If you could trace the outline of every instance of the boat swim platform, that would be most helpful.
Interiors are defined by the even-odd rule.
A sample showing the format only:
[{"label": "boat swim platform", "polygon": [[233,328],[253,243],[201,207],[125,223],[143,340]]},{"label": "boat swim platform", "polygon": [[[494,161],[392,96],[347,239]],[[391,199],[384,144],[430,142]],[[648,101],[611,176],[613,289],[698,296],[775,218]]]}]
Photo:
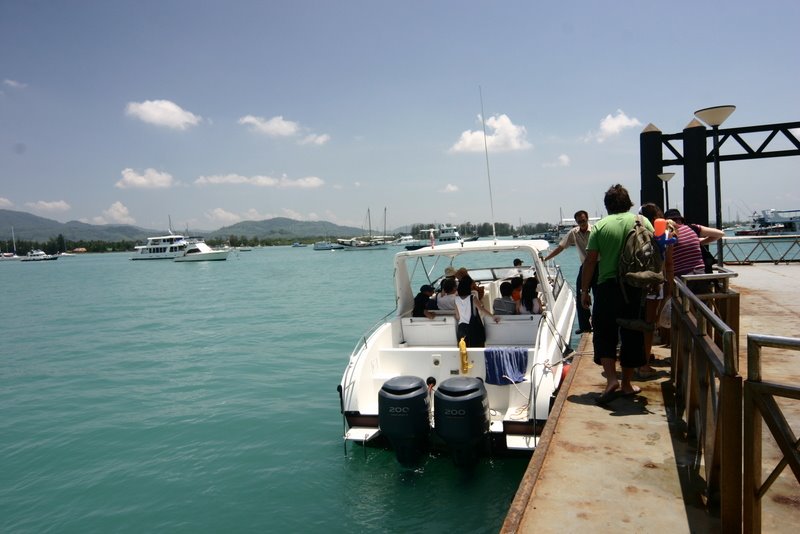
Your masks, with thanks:
[{"label": "boat swim platform", "polygon": [[[675,390],[670,380],[670,347],[654,343],[656,377],[633,382],[643,390],[635,397],[619,397],[600,407],[596,402],[605,385],[601,367],[593,362],[592,334],[582,334],[570,372],[554,405],[554,417],[550,417],[502,527],[502,533],[627,532],[721,532],[719,513],[706,508],[704,470],[694,465],[698,453],[691,440],[686,440],[686,421],[676,415]],[[740,293],[739,373],[747,379],[747,333],[753,333],[800,338],[800,264],[725,266],[738,274],[730,280],[731,289]],[[762,499],[762,532],[795,532],[800,520],[800,485],[787,467]],[[800,353],[762,356],[763,377],[787,384],[800,385]],[[763,442],[763,477],[767,477],[782,457],[765,426]],[[796,434],[800,434],[800,405],[785,406],[786,416]]]}]

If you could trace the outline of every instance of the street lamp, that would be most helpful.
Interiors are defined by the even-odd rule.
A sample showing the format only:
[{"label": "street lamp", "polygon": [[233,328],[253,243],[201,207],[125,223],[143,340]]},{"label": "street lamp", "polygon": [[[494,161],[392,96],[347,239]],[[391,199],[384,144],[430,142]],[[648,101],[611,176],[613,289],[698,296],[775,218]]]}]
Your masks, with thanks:
[{"label": "street lamp", "polygon": [[665,188],[666,200],[664,207],[665,213],[669,208],[668,182],[676,173],[670,172],[667,173],[663,173],[657,175],[664,183]]},{"label": "street lamp", "polygon": [[[713,144],[713,156],[715,181],[716,227],[722,230],[721,193],[719,157],[719,127],[737,108],[733,105],[723,105],[696,110],[694,114],[699,120],[712,127],[714,143]],[[717,246],[717,264],[723,266],[723,241],[720,239]]]}]

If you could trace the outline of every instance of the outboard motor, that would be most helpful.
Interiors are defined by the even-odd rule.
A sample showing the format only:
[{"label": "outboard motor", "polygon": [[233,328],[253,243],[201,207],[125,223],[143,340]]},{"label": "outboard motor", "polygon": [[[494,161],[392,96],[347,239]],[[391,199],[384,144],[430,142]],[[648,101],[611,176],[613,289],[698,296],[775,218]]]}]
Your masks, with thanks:
[{"label": "outboard motor", "polygon": [[430,431],[430,407],[428,395],[428,389],[422,378],[411,376],[397,376],[386,381],[379,392],[379,426],[382,432],[386,436],[395,452],[397,460],[403,465],[413,465],[419,462],[422,453],[426,450]]},{"label": "outboard motor", "polygon": [[482,380],[472,377],[459,377],[450,378],[441,383],[434,395],[434,414],[435,432],[448,445],[456,465],[466,466],[475,464],[479,450],[486,446],[490,424],[488,396]]}]

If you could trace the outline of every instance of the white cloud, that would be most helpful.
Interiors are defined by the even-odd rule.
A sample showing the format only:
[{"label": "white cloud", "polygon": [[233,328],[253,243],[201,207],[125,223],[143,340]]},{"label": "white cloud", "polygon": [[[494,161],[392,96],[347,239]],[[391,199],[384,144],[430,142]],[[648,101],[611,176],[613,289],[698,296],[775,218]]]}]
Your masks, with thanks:
[{"label": "white cloud", "polygon": [[12,202],[8,199],[1,197],[0,198],[0,208],[10,208],[14,206],[13,202]]},{"label": "white cloud", "polygon": [[[490,152],[501,152],[525,150],[534,147],[526,139],[527,132],[525,126],[516,126],[506,114],[489,117],[486,121],[487,132],[486,143]],[[484,152],[484,134],[482,129],[464,131],[457,142],[450,148],[450,152]]]},{"label": "white cloud", "polygon": [[205,213],[206,218],[210,221],[225,226],[239,222],[243,219],[239,215],[227,211],[221,208],[215,208],[210,211]]},{"label": "white cloud", "polygon": [[452,184],[448,184],[440,191],[446,193],[450,193],[457,192],[459,189],[457,185]]},{"label": "white cloud", "polygon": [[176,104],[167,100],[154,100],[139,103],[135,102],[128,103],[126,107],[126,115],[131,116],[148,123],[180,130],[185,130],[200,123],[203,118],[185,110]]},{"label": "white cloud", "polygon": [[[276,116],[269,119],[251,115],[246,115],[238,120],[238,124],[251,126],[252,131],[274,137],[296,137],[309,130],[301,126],[298,122],[287,120],[282,116]],[[330,142],[330,135],[326,134],[321,134],[309,133],[297,142],[301,145],[313,145],[320,146]]]},{"label": "white cloud", "polygon": [[243,219],[248,220],[263,220],[275,217],[273,215],[268,213],[266,214],[260,212],[254,208],[247,209],[242,215]]},{"label": "white cloud", "polygon": [[9,87],[16,89],[23,89],[27,87],[27,84],[15,80],[7,79],[3,79],[3,84]]},{"label": "white cloud", "polygon": [[311,144],[320,146],[326,144],[330,140],[330,136],[327,134],[323,134],[319,135],[315,134],[310,134],[301,140],[298,144],[304,145]]},{"label": "white cloud", "polygon": [[554,162],[545,163],[541,166],[550,168],[555,167],[568,167],[571,165],[571,161],[568,155],[564,154],[560,154]]},{"label": "white cloud", "polygon": [[28,207],[37,212],[55,213],[68,211],[71,207],[68,203],[62,200],[57,201],[45,201],[29,202],[25,204]]},{"label": "white cloud", "polygon": [[285,217],[296,220],[306,220],[306,217],[299,212],[288,208],[282,208],[282,212]]},{"label": "white cloud", "polygon": [[121,172],[123,178],[114,185],[121,189],[131,188],[154,189],[171,187],[175,185],[173,178],[169,173],[161,172],[151,168],[145,169],[144,174],[138,174],[133,169],[127,168]]},{"label": "white cloud", "polygon": [[254,131],[274,137],[290,137],[298,134],[300,130],[300,126],[297,122],[285,120],[282,116],[277,116],[267,120],[261,117],[247,115],[238,120],[238,124],[250,125]]},{"label": "white cloud", "polygon": [[135,219],[131,216],[127,207],[119,201],[115,201],[108,209],[103,211],[103,215],[99,217],[95,217],[93,220],[95,224],[107,224],[111,223],[118,224],[135,224]]},{"label": "white cloud", "polygon": [[585,140],[589,141],[593,139],[600,143],[602,143],[611,137],[619,135],[623,130],[635,127],[639,127],[643,125],[637,118],[630,118],[619,108],[615,117],[610,114],[600,121],[600,132],[591,132]]},{"label": "white cloud", "polygon": [[279,178],[267,176],[258,176],[248,177],[235,174],[230,174],[226,175],[221,175],[201,176],[194,181],[195,185],[235,185],[244,184],[262,187],[287,188],[295,188],[312,189],[324,186],[324,181],[317,177],[313,176],[296,179],[289,179],[285,174]]}]

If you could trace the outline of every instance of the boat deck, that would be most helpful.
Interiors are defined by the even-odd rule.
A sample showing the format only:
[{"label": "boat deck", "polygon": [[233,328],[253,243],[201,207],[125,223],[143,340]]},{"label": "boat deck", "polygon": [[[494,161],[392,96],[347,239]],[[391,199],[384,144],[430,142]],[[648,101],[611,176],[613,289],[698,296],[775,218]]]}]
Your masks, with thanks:
[{"label": "boat deck", "polygon": [[[592,531],[597,532],[720,532],[720,520],[705,510],[703,484],[692,467],[696,452],[683,436],[685,425],[674,416],[674,391],[669,378],[669,347],[654,346],[658,378],[634,382],[642,388],[642,393],[634,398],[618,398],[602,408],[595,401],[605,384],[600,367],[593,364],[592,334],[583,334],[578,350],[578,356],[555,408],[561,415],[545,428],[540,447],[531,459],[501,532],[535,533]],[[731,280],[731,287],[741,295],[740,333],[740,372],[746,374],[746,334],[753,333],[798,337],[797,326],[800,322],[800,265],[733,266],[739,277]],[[785,470],[763,501],[763,532],[795,532],[800,518],[800,489],[790,470]],[[765,372],[784,383],[800,384],[800,357],[762,360]],[[774,448],[764,437],[764,468],[766,477],[776,463]],[[795,430],[800,424],[800,411],[796,408],[788,414]]]}]

